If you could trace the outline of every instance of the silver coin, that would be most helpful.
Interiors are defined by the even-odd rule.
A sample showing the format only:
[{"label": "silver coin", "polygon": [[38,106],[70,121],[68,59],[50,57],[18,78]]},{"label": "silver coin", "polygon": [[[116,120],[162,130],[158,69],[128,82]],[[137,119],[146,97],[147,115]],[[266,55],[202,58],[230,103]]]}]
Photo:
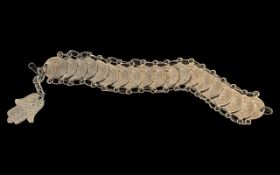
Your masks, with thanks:
[{"label": "silver coin", "polygon": [[84,78],[82,79],[87,80],[91,78],[96,74],[98,67],[98,66],[95,60],[90,57],[87,57],[82,60],[87,64],[87,73],[84,77]]},{"label": "silver coin", "polygon": [[76,61],[78,68],[77,66],[77,70],[75,74],[71,77],[70,78],[69,80],[72,81],[79,80],[81,79],[86,75],[87,71],[87,65],[84,61],[80,59],[76,59],[75,61]]},{"label": "silver coin", "polygon": [[212,99],[211,101],[219,107],[229,104],[232,98],[232,92],[230,87],[226,85],[223,90],[221,94],[216,98]]},{"label": "silver coin", "polygon": [[167,89],[173,86],[178,82],[179,78],[179,73],[177,69],[171,66],[167,66],[166,69],[166,81],[164,85],[163,84],[163,88]]},{"label": "silver coin", "polygon": [[232,98],[229,104],[223,107],[223,109],[224,109],[228,112],[230,113],[234,113],[240,111],[242,107],[243,103],[243,101],[242,94],[241,94],[235,90],[234,89],[230,90],[232,91]]},{"label": "silver coin", "polygon": [[51,57],[53,58],[50,58],[44,63],[43,68],[45,74],[49,79],[53,79],[53,77],[55,77],[56,72],[59,66],[56,60],[57,58],[55,57]]},{"label": "silver coin", "polygon": [[200,68],[196,66],[192,69],[190,77],[190,80],[186,83],[184,84],[188,87],[190,87],[195,86],[201,83],[203,72],[204,71]]},{"label": "silver coin", "polygon": [[68,65],[67,71],[66,72],[61,79],[66,79],[74,75],[77,71],[78,66],[76,60],[72,59],[73,58],[69,58],[65,61],[67,61]]},{"label": "silver coin", "polygon": [[191,71],[194,67],[194,65],[190,63],[190,64],[185,65],[180,62],[175,65],[173,66],[178,70],[179,74],[179,79],[175,85],[177,87],[182,85],[186,83],[190,80],[191,75]]},{"label": "silver coin", "polygon": [[205,91],[205,90],[209,89],[211,85],[213,80],[212,81],[213,77],[212,79],[213,76],[209,73],[203,70],[203,74],[202,76],[201,83],[199,83],[196,87],[195,85],[195,89],[199,92]]},{"label": "silver coin", "polygon": [[118,78],[116,82],[112,85],[115,88],[120,88],[128,83],[130,78],[129,76],[129,72],[127,68],[121,65],[117,65],[116,67],[118,71]]},{"label": "silver coin", "polygon": [[43,67],[44,67],[44,71],[46,76],[50,79],[57,79],[63,76],[67,70],[68,66],[68,64],[65,59],[64,59],[60,57],[51,57],[53,58],[49,58],[45,63]]},{"label": "silver coin", "polygon": [[254,112],[248,119],[252,120],[260,118],[262,115],[263,117],[264,111],[265,110],[262,110],[265,106],[264,102],[260,99],[257,97],[251,97],[252,102],[253,100],[254,106]]},{"label": "silver coin", "polygon": [[108,67],[108,65],[102,61],[98,60],[96,62],[98,66],[98,69],[96,73],[90,80],[93,84],[94,84],[103,80],[107,77],[109,72]]},{"label": "silver coin", "polygon": [[142,81],[141,82],[139,86],[137,86],[141,89],[143,89],[143,88],[148,86],[152,84],[154,80],[154,70],[150,67],[142,65],[138,67],[138,69],[140,72]]},{"label": "silver coin", "polygon": [[166,81],[166,72],[164,68],[163,67],[153,66],[152,70],[153,68],[154,70],[154,80],[152,84],[148,86],[151,87],[149,88],[155,89],[160,87],[164,85]]},{"label": "silver coin", "polygon": [[243,98],[243,105],[241,110],[235,113],[234,112],[234,116],[242,120],[243,119],[245,119],[251,116],[254,112],[254,103],[251,98],[248,97],[244,95],[242,96]]},{"label": "silver coin", "polygon": [[219,78],[212,75],[212,79],[213,77],[212,83],[210,87],[207,91],[203,92],[202,91],[202,95],[209,99],[210,99],[219,95],[219,93],[220,95],[225,85]]},{"label": "silver coin", "polygon": [[101,82],[100,81],[100,85],[105,86],[105,87],[112,84],[116,82],[118,78],[118,71],[116,67],[116,66],[109,64],[108,63],[109,72],[107,78]]},{"label": "silver coin", "polygon": [[127,69],[129,70],[130,78],[128,82],[124,87],[129,90],[130,90],[139,86],[142,80],[141,77],[139,70],[133,66],[131,66]]}]

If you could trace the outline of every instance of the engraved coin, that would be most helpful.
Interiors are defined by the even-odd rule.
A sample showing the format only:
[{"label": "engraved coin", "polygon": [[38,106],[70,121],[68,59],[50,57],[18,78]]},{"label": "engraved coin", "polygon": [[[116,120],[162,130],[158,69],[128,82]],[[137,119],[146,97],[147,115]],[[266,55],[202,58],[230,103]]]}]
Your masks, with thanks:
[{"label": "engraved coin", "polygon": [[209,89],[212,83],[212,78],[211,74],[203,70],[203,74],[202,76],[201,83],[199,83],[196,87],[195,85],[195,89],[199,92],[205,91],[205,90]]},{"label": "engraved coin", "polygon": [[186,83],[190,80],[191,71],[194,67],[194,65],[193,64],[189,64],[185,65],[180,62],[175,65],[173,66],[178,70],[179,74],[179,79],[175,85],[176,87],[177,85],[177,87]]},{"label": "engraved coin", "polygon": [[94,84],[105,79],[108,75],[109,70],[108,69],[108,65],[102,61],[98,60],[96,62],[98,66],[98,69],[95,75],[96,76],[94,76],[89,80]]},{"label": "engraved coin", "polygon": [[56,60],[58,58],[54,57],[51,57],[53,58],[50,58],[45,62],[43,67],[45,74],[49,79],[53,79],[55,77],[57,70],[59,66]]},{"label": "engraved coin", "polygon": [[232,113],[237,112],[241,110],[243,104],[243,100],[242,95],[238,92],[236,90],[232,89],[231,92],[232,90],[232,97],[231,102],[227,105],[222,108],[225,109],[227,112]]},{"label": "engraved coin", "polygon": [[77,66],[77,70],[75,74],[71,77],[70,78],[69,80],[71,81],[83,79],[82,78],[86,75],[87,71],[87,65],[84,61],[80,59],[76,59],[75,61],[76,61],[78,68]]},{"label": "engraved coin", "polygon": [[142,80],[139,86],[140,89],[141,87],[141,89],[148,86],[152,84],[154,80],[154,70],[150,67],[146,66],[142,66],[142,65],[138,67],[139,71],[141,72],[140,75],[141,73],[141,78]]},{"label": "engraved coin", "polygon": [[219,107],[229,104],[232,98],[232,93],[231,88],[227,85],[226,84],[222,92],[218,97],[211,100],[214,103]]},{"label": "engraved coin", "polygon": [[202,92],[203,96],[204,96],[209,99],[213,98],[219,95],[219,93],[220,95],[223,89],[225,84],[218,78],[212,75],[213,79],[213,82],[211,84],[210,89],[206,90],[208,91]]},{"label": "engraved coin", "polygon": [[248,97],[243,95],[242,98],[243,96],[243,104],[242,109],[234,114],[234,116],[235,116],[240,119],[242,120],[243,119],[250,117],[254,112],[254,104],[252,100]]},{"label": "engraved coin", "polygon": [[149,86],[150,88],[155,89],[160,87],[164,85],[166,81],[166,72],[164,68],[163,67],[153,66],[154,72],[154,79],[153,83]]},{"label": "engraved coin", "polygon": [[177,69],[171,66],[167,66],[166,69],[166,81],[164,85],[162,86],[167,89],[173,86],[178,82],[179,78],[179,73]]},{"label": "engraved coin", "polygon": [[52,57],[47,60],[44,65],[44,71],[46,75],[49,79],[55,79],[59,78],[63,76],[67,70],[68,66],[68,64],[65,59],[58,57]]},{"label": "engraved coin", "polygon": [[101,82],[100,81],[100,85],[105,86],[105,87],[112,84],[116,82],[118,78],[118,71],[116,67],[116,66],[109,64],[108,63],[109,72],[107,78]]},{"label": "engraved coin", "polygon": [[127,68],[121,65],[118,65],[116,66],[118,70],[118,78],[116,82],[112,85],[115,88],[119,88],[125,85],[129,82],[130,77],[129,76],[129,72]]},{"label": "engraved coin", "polygon": [[57,66],[56,69],[57,67],[56,73],[54,74],[56,74],[54,78],[59,78],[63,76],[67,70],[68,66],[68,64],[66,60],[59,57],[57,57],[54,62],[54,64],[58,65]]},{"label": "engraved coin", "polygon": [[196,65],[192,70],[191,72],[190,79],[185,85],[189,87],[195,86],[199,84],[200,83],[201,83],[203,72],[203,70],[202,69],[197,67]]},{"label": "engraved coin", "polygon": [[262,110],[265,106],[264,102],[260,99],[257,97],[251,97],[252,102],[253,101],[255,107],[254,109],[254,113],[248,118],[251,120],[257,119],[261,117],[264,113],[264,110]]},{"label": "engraved coin", "polygon": [[69,58],[65,61],[67,61],[68,65],[67,71],[66,72],[61,79],[66,79],[74,75],[77,71],[78,66],[76,60],[72,59],[73,58]]},{"label": "engraved coin", "polygon": [[82,60],[87,64],[87,73],[84,77],[84,78],[82,79],[87,80],[93,77],[96,73],[98,68],[97,65],[96,61],[90,57],[87,57]]},{"label": "engraved coin", "polygon": [[142,81],[140,73],[138,69],[133,66],[131,66],[127,69],[129,70],[130,77],[129,81],[124,87],[129,90],[135,88],[140,85],[141,81]]}]

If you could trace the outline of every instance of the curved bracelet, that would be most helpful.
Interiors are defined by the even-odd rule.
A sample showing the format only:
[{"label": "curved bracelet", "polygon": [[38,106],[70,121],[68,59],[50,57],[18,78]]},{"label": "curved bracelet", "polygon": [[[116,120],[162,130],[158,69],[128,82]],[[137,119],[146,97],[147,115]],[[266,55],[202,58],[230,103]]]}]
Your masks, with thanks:
[{"label": "curved bracelet", "polygon": [[250,92],[241,89],[234,84],[230,84],[226,79],[216,74],[216,71],[207,69],[205,65],[197,62],[193,59],[187,59],[179,58],[173,61],[167,60],[161,61],[155,60],[151,62],[141,59],[133,59],[129,62],[111,57],[105,59],[101,55],[96,56],[89,52],[78,52],[71,50],[68,53],[58,52],[56,56],[48,59],[42,67],[37,68],[33,63],[29,64],[29,68],[33,70],[37,75],[34,77],[33,82],[37,91],[21,99],[15,99],[16,106],[8,111],[8,123],[13,123],[18,124],[26,120],[33,124],[36,113],[44,106],[44,97],[45,93],[42,88],[41,84],[47,76],[47,84],[63,84],[69,86],[84,84],[93,88],[97,87],[104,91],[108,91],[125,94],[149,92],[152,93],[167,93],[170,91],[185,91],[190,92],[206,102],[213,109],[232,121],[241,125],[250,125],[252,120],[257,119],[264,115],[271,115],[273,112],[271,108],[264,105],[263,101],[259,97],[259,91]]}]

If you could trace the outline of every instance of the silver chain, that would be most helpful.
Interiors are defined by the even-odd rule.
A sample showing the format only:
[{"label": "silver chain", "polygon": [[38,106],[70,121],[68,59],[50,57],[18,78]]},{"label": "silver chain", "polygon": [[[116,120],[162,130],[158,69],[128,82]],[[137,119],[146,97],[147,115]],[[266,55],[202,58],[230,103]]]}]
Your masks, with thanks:
[{"label": "silver chain", "polygon": [[44,80],[45,79],[45,75],[43,69],[40,67],[35,67],[37,66],[33,63],[31,63],[27,66],[37,74],[33,79],[33,83],[35,87],[38,94],[39,94],[40,98],[44,99],[45,93],[43,89],[41,84]]}]

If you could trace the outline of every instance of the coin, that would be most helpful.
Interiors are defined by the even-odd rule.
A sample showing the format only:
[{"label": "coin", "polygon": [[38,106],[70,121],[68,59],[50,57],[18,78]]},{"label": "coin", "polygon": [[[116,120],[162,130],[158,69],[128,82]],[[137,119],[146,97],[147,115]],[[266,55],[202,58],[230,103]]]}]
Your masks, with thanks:
[{"label": "coin", "polygon": [[128,82],[124,87],[129,90],[137,87],[141,82],[142,81],[141,76],[139,71],[136,67],[132,66],[131,66],[127,69],[129,70],[130,78]]},{"label": "coin", "polygon": [[202,79],[203,71],[202,69],[197,67],[196,65],[191,71],[190,75],[190,79],[185,85],[188,87],[196,86],[196,85],[200,84]]},{"label": "coin", "polygon": [[68,64],[68,66],[67,70],[61,79],[66,79],[74,75],[77,71],[78,66],[76,60],[72,59],[73,58],[69,58],[66,60]]},{"label": "coin", "polygon": [[70,78],[69,80],[72,81],[79,80],[85,76],[87,72],[87,64],[83,61],[81,59],[77,59],[75,60],[78,66],[77,65],[77,70],[75,74],[71,77]]},{"label": "coin", "polygon": [[87,80],[91,78],[96,74],[98,66],[95,60],[90,57],[87,57],[82,60],[87,64],[87,74],[82,78],[85,80]]},{"label": "coin", "polygon": [[237,112],[241,110],[243,104],[243,100],[242,95],[238,92],[236,90],[232,89],[231,92],[232,90],[232,97],[230,103],[223,107],[223,110],[224,108],[227,112],[232,113]]},{"label": "coin", "polygon": [[68,64],[65,59],[64,59],[60,57],[51,57],[53,58],[49,58],[45,63],[43,67],[44,67],[44,71],[46,75],[49,79],[55,79],[59,78],[63,76],[67,70],[68,66]]},{"label": "coin", "polygon": [[108,65],[102,61],[98,60],[96,62],[98,66],[98,69],[95,75],[96,76],[94,76],[89,80],[93,83],[92,84],[96,83],[105,79],[108,75],[109,70],[108,69]]},{"label": "coin", "polygon": [[113,65],[110,64],[108,65],[109,71],[107,78],[101,82],[100,81],[100,85],[105,86],[111,85],[112,84],[116,82],[118,78],[118,72],[117,68]]},{"label": "coin", "polygon": [[235,113],[234,112],[234,116],[235,116],[240,119],[243,120],[241,119],[245,119],[249,117],[255,112],[254,109],[254,103],[251,98],[248,97],[244,95],[242,96],[243,98],[243,102],[242,109],[239,111]]},{"label": "coin", "polygon": [[219,107],[229,104],[232,98],[232,93],[231,88],[227,85],[226,85],[221,93],[218,97],[211,100],[211,101]]},{"label": "coin", "polygon": [[222,91],[225,85],[219,78],[212,75],[212,77],[213,79],[209,89],[207,91],[203,92],[202,91],[202,95],[209,99],[216,97],[220,94],[221,94]]},{"label": "coin", "polygon": [[178,82],[179,78],[179,73],[177,69],[172,66],[168,66],[164,69],[166,69],[166,81],[164,85],[162,86],[166,89],[167,89],[173,86]]},{"label": "coin", "polygon": [[118,78],[116,82],[112,85],[115,88],[119,88],[127,84],[130,78],[129,75],[128,69],[125,67],[121,65],[117,65],[116,67],[118,71]]},{"label": "coin", "polygon": [[182,85],[186,83],[190,80],[191,76],[191,71],[194,67],[194,65],[193,64],[189,64],[185,65],[180,62],[176,64],[172,67],[174,67],[178,70],[179,74],[179,79],[175,85],[177,87]]},{"label": "coin", "polygon": [[164,85],[166,80],[166,72],[164,68],[163,67],[153,66],[152,70],[153,68],[154,70],[154,80],[152,84],[148,86],[151,87],[149,88],[155,89],[160,87]]},{"label": "coin", "polygon": [[254,104],[254,112],[248,119],[252,120],[260,118],[264,113],[264,110],[262,110],[265,106],[264,102],[260,99],[257,97],[251,97],[252,100]]},{"label": "coin", "polygon": [[212,78],[211,74],[203,70],[203,73],[201,81],[196,87],[195,85],[195,89],[199,92],[205,91],[205,90],[209,89],[212,83]]},{"label": "coin", "polygon": [[138,67],[138,68],[140,72],[142,81],[141,82],[139,86],[138,87],[142,89],[143,88],[148,86],[152,84],[154,80],[154,70],[150,67],[142,65]]}]

